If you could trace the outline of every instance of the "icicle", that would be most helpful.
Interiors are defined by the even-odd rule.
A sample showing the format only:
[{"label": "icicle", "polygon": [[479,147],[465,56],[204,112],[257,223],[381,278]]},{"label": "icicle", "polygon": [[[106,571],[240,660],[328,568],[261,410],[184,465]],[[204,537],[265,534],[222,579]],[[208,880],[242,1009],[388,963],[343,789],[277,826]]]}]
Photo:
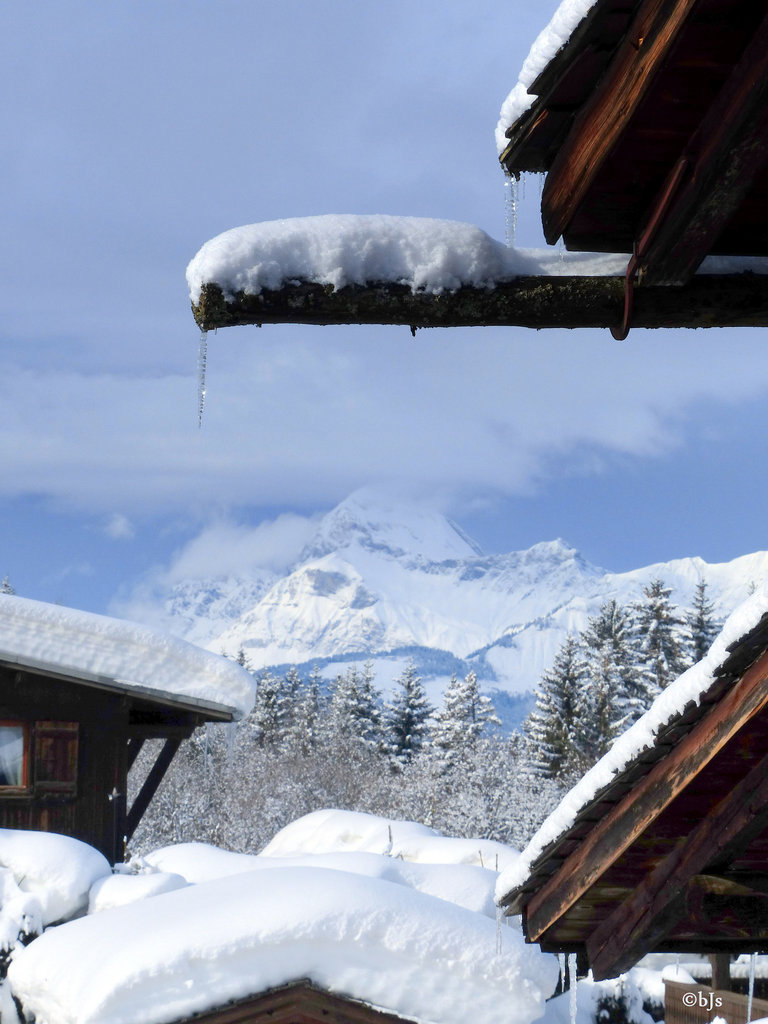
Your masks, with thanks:
[{"label": "icicle", "polygon": [[501,907],[497,905],[496,912],[496,955],[500,955],[502,952],[502,936],[503,912]]},{"label": "icicle", "polygon": [[514,245],[517,225],[518,213],[518,179],[512,175],[505,174],[505,238],[507,247],[512,248]]},{"label": "icicle", "polygon": [[680,953],[678,952],[675,958],[675,980],[679,980],[680,964]]},{"label": "icicle", "polygon": [[200,337],[198,355],[198,427],[201,428],[205,402],[206,392],[206,375],[207,353],[207,331],[202,329]]},{"label": "icicle", "polygon": [[566,957],[565,953],[559,953],[558,958],[560,970],[560,994],[564,993],[566,989]]},{"label": "icicle", "polygon": [[568,953],[568,967],[570,994],[569,1007],[569,1018],[570,1024],[576,1024],[577,1008],[577,953]]},{"label": "icicle", "polygon": [[750,957],[749,976],[748,995],[747,1020],[747,1024],[750,1024],[752,1017],[752,1009],[754,989],[755,980],[756,954],[752,953]]},{"label": "icicle", "polygon": [[538,196],[540,205],[543,197],[544,185],[545,185],[546,175],[544,172],[541,172],[536,174],[538,181]]}]

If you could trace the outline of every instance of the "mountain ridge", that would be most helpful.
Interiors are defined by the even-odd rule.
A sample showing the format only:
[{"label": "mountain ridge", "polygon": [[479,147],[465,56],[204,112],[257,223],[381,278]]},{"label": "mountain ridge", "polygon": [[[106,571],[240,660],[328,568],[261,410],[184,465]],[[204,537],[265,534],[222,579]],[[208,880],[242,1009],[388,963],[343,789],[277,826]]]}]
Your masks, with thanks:
[{"label": "mountain ridge", "polygon": [[[231,581],[184,581],[169,598],[165,608],[181,634],[231,657],[242,651],[252,669],[317,666],[331,676],[351,662],[373,661],[378,683],[385,690],[410,658],[424,678],[432,701],[437,701],[451,672],[475,671],[486,690],[507,694],[515,706],[531,691],[569,632],[581,631],[606,600],[629,604],[641,598],[643,587],[657,576],[673,589],[672,600],[683,609],[690,606],[699,579],[705,579],[717,615],[722,619],[748,595],[751,586],[768,578],[768,551],[745,555],[726,563],[709,564],[696,555],[615,574],[593,565],[564,540],[542,541],[524,550],[489,556],[446,516],[422,507],[372,499],[352,494],[324,518],[296,561],[283,575],[261,576],[251,585]],[[218,597],[207,600],[208,589]]]}]

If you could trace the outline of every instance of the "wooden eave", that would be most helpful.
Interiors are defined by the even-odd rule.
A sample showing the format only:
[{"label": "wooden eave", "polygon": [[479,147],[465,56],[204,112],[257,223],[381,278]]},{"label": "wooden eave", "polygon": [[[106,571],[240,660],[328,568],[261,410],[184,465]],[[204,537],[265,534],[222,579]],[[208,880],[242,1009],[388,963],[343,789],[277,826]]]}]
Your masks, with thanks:
[{"label": "wooden eave", "polygon": [[507,171],[548,171],[542,199],[542,220],[549,243],[562,236],[568,250],[630,252],[646,247],[639,269],[641,282],[674,285],[688,281],[705,254],[768,254],[768,135],[765,112],[768,77],[765,72],[768,3],[749,0],[640,0],[622,7],[611,0],[599,0],[589,15],[530,89],[538,95],[531,109],[507,132],[511,141],[500,158]]},{"label": "wooden eave", "polygon": [[527,937],[551,951],[573,950],[587,953],[596,977],[615,976],[648,951],[752,951],[768,947],[768,753],[768,616],[733,647],[701,702],[689,706],[662,730],[653,749],[642,753],[584,807],[575,821],[533,864],[527,881],[503,900],[508,913],[522,913]]},{"label": "wooden eave", "polygon": [[161,716],[164,709],[194,717],[195,724],[205,721],[218,722],[232,722],[235,716],[235,708],[202,699],[155,689],[136,683],[73,667],[69,669],[40,660],[17,656],[7,652],[0,652],[0,666],[32,674],[60,680],[89,689],[105,691],[125,698],[136,711],[136,716],[139,721],[142,714],[160,712]]}]

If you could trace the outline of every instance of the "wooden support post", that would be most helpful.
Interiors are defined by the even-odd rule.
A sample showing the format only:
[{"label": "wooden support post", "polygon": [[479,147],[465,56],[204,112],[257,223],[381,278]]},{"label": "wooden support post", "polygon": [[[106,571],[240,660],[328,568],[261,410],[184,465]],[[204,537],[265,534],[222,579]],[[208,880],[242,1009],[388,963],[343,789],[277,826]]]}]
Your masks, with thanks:
[{"label": "wooden support post", "polygon": [[730,991],[731,987],[730,966],[730,954],[726,953],[717,953],[709,955],[709,958],[712,969],[712,988],[718,990]]},{"label": "wooden support post", "polygon": [[129,841],[147,808],[181,743],[179,738],[169,738],[165,743],[155,763],[147,776],[126,817],[125,830],[126,837]]}]

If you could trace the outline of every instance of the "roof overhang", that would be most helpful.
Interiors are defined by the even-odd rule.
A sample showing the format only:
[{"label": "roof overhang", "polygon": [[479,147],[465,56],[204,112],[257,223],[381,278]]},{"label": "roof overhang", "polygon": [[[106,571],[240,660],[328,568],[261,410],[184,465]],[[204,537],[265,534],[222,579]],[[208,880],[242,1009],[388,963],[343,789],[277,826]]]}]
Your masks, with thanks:
[{"label": "roof overhang", "polygon": [[114,678],[74,667],[70,668],[0,650],[0,666],[11,669],[61,680],[71,684],[101,691],[126,698],[132,701],[194,714],[202,720],[214,722],[232,722],[236,716],[236,708],[186,695],[181,695],[164,690],[160,690],[127,680]]},{"label": "roof overhang", "polygon": [[768,4],[737,0],[599,0],[568,41],[529,89],[538,98],[507,132],[510,141],[500,158],[508,172],[547,171],[542,198],[542,222],[550,244],[562,236],[569,250],[636,253],[638,280],[650,284],[687,283],[706,254],[768,255]]}]

